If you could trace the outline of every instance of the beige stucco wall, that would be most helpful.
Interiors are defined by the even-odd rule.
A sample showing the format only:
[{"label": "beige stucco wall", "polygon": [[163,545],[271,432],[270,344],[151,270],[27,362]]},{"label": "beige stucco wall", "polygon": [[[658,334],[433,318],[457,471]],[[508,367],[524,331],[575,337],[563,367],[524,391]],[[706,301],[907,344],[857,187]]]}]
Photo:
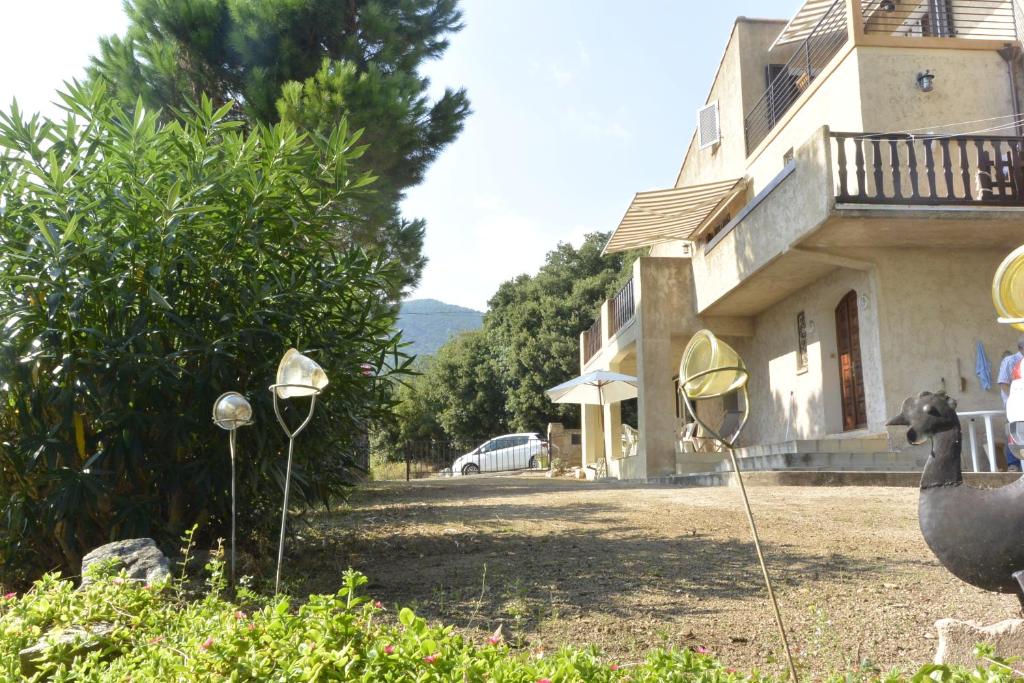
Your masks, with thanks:
[{"label": "beige stucco wall", "polygon": [[[905,397],[926,389],[934,391],[941,388],[943,378],[950,394],[958,398],[960,411],[1003,409],[997,386],[983,393],[975,376],[975,343],[982,340],[995,373],[1004,350],[1015,350],[1017,334],[1011,327],[998,324],[990,295],[993,272],[1006,254],[1004,250],[976,250],[965,248],[954,250],[886,250],[872,257],[878,264],[878,282],[881,295],[879,317],[883,332],[881,346],[887,396],[886,414],[895,414]],[[967,379],[967,392],[960,392],[956,363],[959,357],[961,374]]]},{"label": "beige stucco wall", "polygon": [[822,125],[838,131],[867,131],[863,117],[861,81],[862,75],[858,50],[853,50],[838,62],[828,74],[813,82],[809,88],[816,88],[806,99],[797,101],[782,121],[769,135],[763,147],[750,158],[746,172],[751,180],[754,193],[758,192],[770,182],[784,165],[784,156],[788,150],[800,148]]},{"label": "beige stucco wall", "polygon": [[637,322],[640,332],[637,345],[636,372],[639,382],[638,409],[640,438],[638,453],[644,455],[645,471],[639,476],[650,477],[673,474],[675,470],[675,435],[678,425],[675,409],[675,389],[673,381],[681,352],[680,339],[686,339],[704,326],[695,313],[693,276],[688,261],[678,258],[640,258],[634,265],[634,285],[637,298]]},{"label": "beige stucco wall", "polygon": [[819,130],[795,150],[795,171],[779,184],[766,199],[755,208],[713,247],[707,251],[698,247],[692,259],[698,311],[704,311],[749,276],[776,258],[788,247],[827,218],[833,202],[830,153],[825,130]]},{"label": "beige stucco wall", "polygon": [[719,70],[714,79],[706,102],[719,101],[722,140],[719,146],[701,150],[695,135],[689,146],[676,181],[676,187],[742,177],[746,171],[746,153],[743,121],[745,112],[764,91],[764,67],[767,61],[767,50],[784,25],[785,21],[754,20],[741,18],[736,21],[725,50]]},{"label": "beige stucco wall", "polygon": [[[1017,334],[1009,327],[997,324],[989,295],[992,273],[1005,254],[1002,250],[864,249],[848,249],[847,256],[872,264],[867,271],[839,268],[804,290],[776,304],[756,317],[754,338],[726,338],[738,350],[750,369],[751,414],[743,444],[772,443],[794,438],[807,439],[842,433],[842,424],[834,310],[840,299],[851,289],[858,293],[861,353],[868,415],[867,433],[883,433],[886,418],[896,413],[904,398],[925,389],[934,391],[944,387],[959,400],[961,410],[990,410],[1002,408],[997,386],[983,392],[975,375],[975,344],[982,341],[995,374],[1003,351],[1015,349]],[[799,375],[796,371],[796,315],[804,310],[808,330],[808,371]],[[966,378],[966,391],[960,391],[959,376]]]},{"label": "beige stucco wall", "polygon": [[[899,132],[911,130],[949,134],[978,131],[1002,123],[978,120],[1013,114],[1013,109],[1006,63],[995,51],[982,50],[861,47],[855,51],[859,65],[859,89],[863,116],[863,128],[839,128],[833,124],[832,130],[883,132]],[[922,93],[916,85],[917,73],[929,70],[936,75],[933,92]],[[1013,131],[996,131],[991,134],[1011,135]],[[945,124],[959,123],[963,125],[939,127]]]}]

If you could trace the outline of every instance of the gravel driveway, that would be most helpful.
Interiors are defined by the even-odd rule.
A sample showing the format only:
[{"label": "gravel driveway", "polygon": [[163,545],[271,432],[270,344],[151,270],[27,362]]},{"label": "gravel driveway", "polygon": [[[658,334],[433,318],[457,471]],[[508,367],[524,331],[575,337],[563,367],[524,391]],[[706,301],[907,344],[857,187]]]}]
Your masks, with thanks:
[{"label": "gravel driveway", "polygon": [[[428,618],[442,620],[481,642],[502,622],[530,649],[550,649],[563,644],[596,644],[619,663],[641,660],[648,649],[664,645],[708,647],[730,666],[783,673],[779,643],[737,488],[692,489],[550,480],[533,476],[506,476],[364,486],[344,509],[317,517],[296,548],[302,591],[331,592],[337,589],[339,572],[350,565],[370,576],[370,592],[387,605],[406,604]],[[916,488],[753,487],[748,490],[792,641],[805,670],[815,674],[854,666],[907,669],[932,660],[935,619],[957,617],[991,622],[1018,616],[1018,602],[1014,596],[987,593],[961,583],[937,564],[918,534]]]}]

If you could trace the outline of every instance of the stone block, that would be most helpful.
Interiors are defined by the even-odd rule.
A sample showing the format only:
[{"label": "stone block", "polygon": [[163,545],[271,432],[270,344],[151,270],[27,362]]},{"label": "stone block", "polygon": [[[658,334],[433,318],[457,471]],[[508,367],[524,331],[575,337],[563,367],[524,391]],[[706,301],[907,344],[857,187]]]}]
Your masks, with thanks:
[{"label": "stone block", "polygon": [[88,585],[92,580],[87,575],[87,569],[94,564],[115,560],[115,564],[126,571],[130,579],[151,583],[164,581],[170,578],[168,558],[160,551],[153,539],[147,538],[139,538],[114,542],[99,547],[88,553],[82,560],[82,587]]},{"label": "stone block", "polygon": [[38,660],[52,648],[58,648],[62,653],[64,664],[70,664],[75,658],[103,648],[106,637],[115,630],[109,624],[95,624],[87,627],[72,627],[50,631],[34,645],[19,651],[19,659],[22,676],[27,678],[33,676],[38,670]]},{"label": "stone block", "polygon": [[938,632],[938,643],[934,662],[938,664],[954,664],[974,668],[978,663],[973,653],[974,646],[981,643],[991,644],[999,657],[1024,656],[1024,619],[1008,619],[989,626],[983,626],[975,622],[952,619],[942,619],[936,622],[936,628]]}]

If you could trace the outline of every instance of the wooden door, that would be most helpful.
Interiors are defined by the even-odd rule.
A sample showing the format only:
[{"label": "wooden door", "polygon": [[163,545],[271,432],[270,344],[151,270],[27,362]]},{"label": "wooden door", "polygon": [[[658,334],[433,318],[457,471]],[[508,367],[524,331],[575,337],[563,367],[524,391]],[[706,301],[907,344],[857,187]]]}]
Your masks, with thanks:
[{"label": "wooden door", "polygon": [[860,342],[859,336],[858,299],[856,291],[851,290],[843,298],[835,310],[836,324],[837,351],[839,362],[841,397],[842,401],[843,429],[848,431],[867,427]]}]

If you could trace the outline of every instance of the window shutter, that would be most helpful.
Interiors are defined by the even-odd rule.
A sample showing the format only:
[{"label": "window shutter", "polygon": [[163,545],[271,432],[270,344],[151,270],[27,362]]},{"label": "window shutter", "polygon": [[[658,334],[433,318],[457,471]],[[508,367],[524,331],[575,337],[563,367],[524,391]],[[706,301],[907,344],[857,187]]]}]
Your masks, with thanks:
[{"label": "window shutter", "polygon": [[715,101],[698,110],[698,127],[699,149],[705,149],[720,144],[721,136],[718,101]]}]

